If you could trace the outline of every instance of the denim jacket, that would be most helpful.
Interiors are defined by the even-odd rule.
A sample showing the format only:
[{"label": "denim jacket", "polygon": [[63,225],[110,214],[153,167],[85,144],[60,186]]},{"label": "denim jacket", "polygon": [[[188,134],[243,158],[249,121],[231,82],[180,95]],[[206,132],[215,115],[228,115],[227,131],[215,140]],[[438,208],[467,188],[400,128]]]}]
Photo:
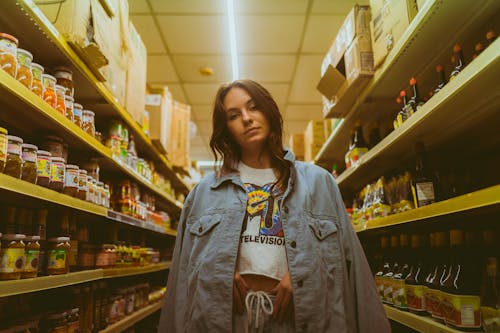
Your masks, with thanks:
[{"label": "denim jacket", "polygon": [[[290,275],[292,282],[296,332],[338,332],[381,333],[390,332],[390,326],[376,291],[373,278],[362,248],[349,220],[336,182],[328,172],[314,165],[297,161],[289,150],[284,158],[292,162],[290,179],[280,208]],[[232,173],[219,177],[209,174],[191,191],[186,200],[179,224],[172,266],[169,273],[166,294],[160,320],[159,332],[232,332],[232,290],[241,230],[246,208],[247,194],[238,173]]]}]

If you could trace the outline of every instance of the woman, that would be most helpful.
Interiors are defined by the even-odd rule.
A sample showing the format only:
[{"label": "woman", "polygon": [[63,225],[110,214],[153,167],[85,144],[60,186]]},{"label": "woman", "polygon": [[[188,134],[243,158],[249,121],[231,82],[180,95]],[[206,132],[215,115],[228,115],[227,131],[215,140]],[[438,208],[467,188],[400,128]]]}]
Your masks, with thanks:
[{"label": "woman", "polygon": [[391,331],[375,289],[373,278],[362,249],[346,214],[339,190],[332,176],[324,170],[311,164],[295,161],[293,154],[282,147],[282,118],[275,102],[268,91],[256,82],[248,80],[240,80],[222,86],[217,93],[213,115],[213,132],[210,144],[216,159],[220,156],[223,165],[217,173],[206,176],[191,192],[186,200],[179,224],[173,262],[169,275],[165,300],[160,321],[159,332],[358,332],[382,333]]}]

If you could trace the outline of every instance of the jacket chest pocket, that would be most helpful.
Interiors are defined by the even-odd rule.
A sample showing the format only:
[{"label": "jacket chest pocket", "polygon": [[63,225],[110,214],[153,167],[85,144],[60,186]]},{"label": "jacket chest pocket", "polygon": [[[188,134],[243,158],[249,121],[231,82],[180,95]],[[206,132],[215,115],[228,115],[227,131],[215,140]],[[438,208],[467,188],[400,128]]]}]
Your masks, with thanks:
[{"label": "jacket chest pocket", "polygon": [[189,259],[189,265],[192,271],[200,266],[203,262],[207,262],[214,258],[217,246],[214,245],[217,240],[216,226],[222,221],[222,214],[211,214],[209,215],[205,215],[197,219],[190,225],[189,230],[192,242]]},{"label": "jacket chest pocket", "polygon": [[211,215],[207,215],[203,216],[197,220],[191,225],[189,230],[191,234],[195,236],[202,237],[212,230],[215,226],[221,222],[222,218],[223,217],[219,214],[215,214]]},{"label": "jacket chest pocket", "polygon": [[319,256],[329,272],[337,268],[340,262],[341,253],[340,248],[340,244],[337,226],[333,221],[325,219],[311,218],[308,223],[311,231],[314,245]]}]

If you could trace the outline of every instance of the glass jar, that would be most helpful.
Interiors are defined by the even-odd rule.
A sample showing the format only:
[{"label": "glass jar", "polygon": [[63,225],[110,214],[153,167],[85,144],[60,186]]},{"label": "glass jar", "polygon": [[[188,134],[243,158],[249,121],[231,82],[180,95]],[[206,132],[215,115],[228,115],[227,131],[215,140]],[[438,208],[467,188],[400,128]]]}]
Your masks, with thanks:
[{"label": "glass jar", "polygon": [[44,72],[44,68],[40,65],[32,62],[31,65],[32,78],[33,78],[31,87],[31,91],[41,98],[43,98],[43,89],[42,76]]},{"label": "glass jar", "polygon": [[5,163],[4,173],[13,177],[17,178],[21,178],[22,166],[21,152],[23,140],[19,137],[8,135],[8,143],[6,165]]},{"label": "glass jar", "polygon": [[67,329],[66,328],[67,323],[66,312],[59,312],[61,313],[56,313],[48,315],[45,319],[42,326],[43,327],[42,332],[53,333],[67,333]]},{"label": "glass jar", "polygon": [[74,103],[73,106],[73,122],[78,126],[81,128],[83,127],[83,107],[82,105],[78,103]]},{"label": "glass jar", "polygon": [[95,263],[96,257],[95,248],[93,245],[89,244],[82,244],[78,253],[77,264],[79,269],[82,270],[90,270],[95,268]]},{"label": "glass jar", "polygon": [[93,203],[94,201],[95,191],[94,180],[91,176],[87,176],[87,187],[88,191],[87,192],[86,201],[91,202]]},{"label": "glass jar", "polygon": [[73,73],[71,70],[65,67],[57,67],[54,71],[54,76],[57,80],[57,84],[62,86],[66,88],[66,95],[73,97],[74,95]]},{"label": "glass jar", "polygon": [[66,107],[65,102],[66,88],[60,85],[56,84],[56,110],[60,113],[66,116]]},{"label": "glass jar", "polygon": [[69,165],[66,165],[65,176],[64,180],[65,178],[63,193],[74,197],[77,194],[79,186],[79,167],[76,165],[67,164]]},{"label": "glass jar", "polygon": [[111,122],[108,133],[108,136],[111,137],[115,136],[116,137],[121,141],[123,137],[123,127],[122,122],[118,121],[119,120],[115,120]]},{"label": "glass jar", "polygon": [[96,190],[96,197],[97,195],[96,203],[97,205],[104,206],[104,183],[100,181],[95,185],[97,185]]},{"label": "glass jar", "polygon": [[132,314],[134,312],[135,302],[135,287],[131,287],[126,289],[125,294],[126,299],[125,300],[125,314],[128,315]]},{"label": "glass jar", "polygon": [[104,187],[104,201],[103,206],[107,208],[110,208],[110,197],[111,197],[110,193],[110,189],[108,184],[105,184]]},{"label": "glass jar", "polygon": [[4,128],[0,127],[0,173],[3,173],[4,171],[5,166],[7,158],[8,144],[8,131]]},{"label": "glass jar", "polygon": [[17,58],[16,56],[17,52],[18,40],[11,35],[4,33],[0,33],[0,64],[1,68],[7,72],[7,73],[13,77],[16,77],[17,71]]},{"label": "glass jar", "polygon": [[63,141],[64,140],[59,137],[50,135],[51,136],[46,136],[40,147],[44,150],[50,152],[53,158],[54,157],[63,157]]},{"label": "glass jar", "polygon": [[63,190],[65,179],[65,162],[63,158],[61,157],[52,157],[51,160],[51,176],[50,180],[49,187],[50,188],[56,191],[60,192]]},{"label": "glass jar", "polygon": [[79,332],[80,322],[80,317],[79,312],[80,312],[79,308],[73,308],[69,313],[67,319],[67,324],[66,329],[67,327],[66,333],[77,333]]},{"label": "glass jar", "polygon": [[42,74],[42,81],[44,89],[43,90],[43,98],[45,102],[46,102],[55,109],[57,108],[56,84],[56,79],[52,76],[48,74]]},{"label": "glass jar", "polygon": [[71,247],[69,241],[69,237],[55,237],[49,239],[48,263],[47,268],[47,275],[54,275],[67,274],[69,271],[69,254]]},{"label": "glass jar", "polygon": [[37,175],[36,184],[41,186],[48,187],[50,182],[51,172],[51,158],[52,156],[50,152],[42,150],[37,150]]},{"label": "glass jar", "polygon": [[11,280],[20,279],[21,273],[25,267],[25,245],[23,241],[26,237],[24,234],[4,234],[1,239],[0,262],[0,280]]},{"label": "glass jar", "polygon": [[16,79],[29,89],[31,89],[32,85],[33,78],[31,70],[31,64],[33,59],[33,55],[28,51],[23,49],[17,48],[17,55],[18,65]]},{"label": "glass jar", "polygon": [[68,160],[68,154],[69,148],[68,144],[63,142],[62,148],[63,147],[62,153],[62,157],[65,161],[66,163]]},{"label": "glass jar", "polygon": [[66,115],[66,116],[70,121],[74,122],[74,115],[73,111],[74,107],[74,99],[72,96],[66,95],[65,96]]},{"label": "glass jar", "polygon": [[95,121],[94,123],[95,114],[93,111],[87,110],[83,110],[82,127],[82,129],[90,135],[94,137],[95,135]]},{"label": "glass jar", "polygon": [[21,179],[22,179],[31,183],[36,183],[37,177],[37,157],[38,147],[34,145],[30,144],[22,144],[22,174]]},{"label": "glass jar", "polygon": [[37,277],[38,273],[40,258],[40,251],[41,247],[39,241],[41,236],[26,236],[25,257],[26,261],[25,267],[21,275],[22,279],[28,278],[32,278]]},{"label": "glass jar", "polygon": [[115,266],[117,258],[115,245],[111,244],[103,244],[96,254],[96,265],[95,263],[96,268],[111,268]]},{"label": "glass jar", "polygon": [[121,141],[118,136],[111,136],[107,138],[106,142],[106,146],[110,149],[113,156],[119,157],[120,153],[120,147]]},{"label": "glass jar", "polygon": [[87,195],[88,189],[87,183],[87,179],[88,175],[87,176],[87,171],[83,169],[80,169],[79,172],[79,184],[78,188],[77,197],[78,198],[82,200],[85,200]]},{"label": "glass jar", "polygon": [[87,170],[89,176],[90,176],[98,181],[99,181],[99,177],[100,169],[98,160],[96,158],[92,158],[89,162],[86,162],[83,166],[83,168]]}]

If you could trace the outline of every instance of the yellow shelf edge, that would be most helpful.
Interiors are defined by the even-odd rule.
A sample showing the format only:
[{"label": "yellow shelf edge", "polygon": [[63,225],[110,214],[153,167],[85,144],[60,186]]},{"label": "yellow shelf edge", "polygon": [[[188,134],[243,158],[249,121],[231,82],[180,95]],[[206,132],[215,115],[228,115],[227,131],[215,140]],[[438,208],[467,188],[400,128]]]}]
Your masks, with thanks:
[{"label": "yellow shelf edge", "polygon": [[439,323],[428,317],[423,316],[419,316],[412,313],[399,310],[384,304],[384,307],[387,317],[392,320],[400,323],[408,327],[420,332],[425,333],[460,333],[463,332],[449,327],[443,324]]},{"label": "yellow shelf edge", "polygon": [[140,267],[115,268],[103,269],[103,278],[106,279],[120,277],[136,275],[151,273],[169,269],[171,265],[171,261],[166,261],[168,262],[163,262],[156,264]]},{"label": "yellow shelf edge", "polygon": [[107,328],[98,332],[102,333],[119,333],[132,326],[138,322],[152,314],[161,309],[163,301],[157,301],[157,302],[149,305],[142,309],[135,312],[121,320],[107,327]]}]

